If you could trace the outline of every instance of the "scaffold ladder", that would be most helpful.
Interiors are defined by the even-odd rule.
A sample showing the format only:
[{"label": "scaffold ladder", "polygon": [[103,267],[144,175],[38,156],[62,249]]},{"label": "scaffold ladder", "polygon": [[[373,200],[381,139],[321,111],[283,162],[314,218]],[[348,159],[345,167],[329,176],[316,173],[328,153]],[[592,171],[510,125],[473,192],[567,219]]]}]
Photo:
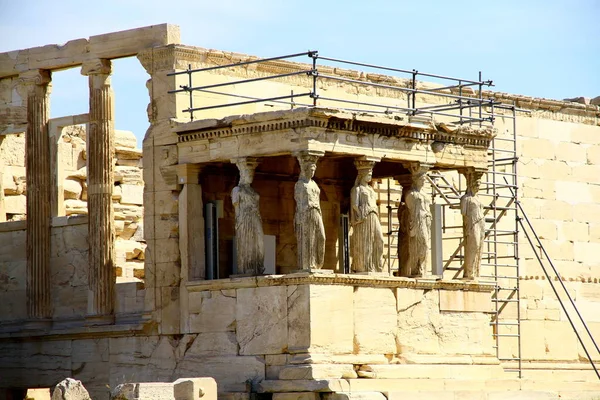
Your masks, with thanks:
[{"label": "scaffold ladder", "polygon": [[[491,321],[497,355],[507,371],[516,372],[520,378],[522,374],[521,355],[521,342],[519,273],[517,191],[516,108],[509,109],[503,116],[510,121],[510,127],[504,135],[495,137],[492,142],[489,151],[488,171],[483,175],[479,196],[484,206],[486,230],[481,270],[481,279],[487,279],[496,283],[492,299],[494,307]],[[462,225],[459,221],[460,198],[464,193],[462,178],[455,176],[454,184],[447,174],[437,171],[431,171],[428,176],[432,189],[433,201],[442,204],[442,235],[444,247],[455,250],[444,261],[444,270],[452,278],[458,278],[462,275],[463,249]]]}]

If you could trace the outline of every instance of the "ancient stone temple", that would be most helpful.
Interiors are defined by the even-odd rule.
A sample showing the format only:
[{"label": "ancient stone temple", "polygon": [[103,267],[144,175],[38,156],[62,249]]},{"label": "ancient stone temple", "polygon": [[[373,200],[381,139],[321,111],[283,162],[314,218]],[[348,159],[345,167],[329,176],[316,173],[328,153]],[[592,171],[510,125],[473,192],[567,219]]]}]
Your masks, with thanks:
[{"label": "ancient stone temple", "polygon": [[[589,359],[600,361],[588,336],[579,341],[569,325],[566,295],[555,297],[549,285],[563,283],[593,335],[600,333],[599,296],[600,193],[597,188],[600,165],[600,109],[596,106],[483,91],[484,81],[456,80],[447,85],[426,83],[427,74],[407,78],[359,72],[330,65],[317,67],[318,52],[307,52],[305,63],[285,57],[269,60],[181,45],[178,26],[158,25],[0,55],[0,162],[13,168],[12,149],[20,146],[29,156],[16,175],[0,179],[0,222],[0,246],[0,394],[9,396],[25,389],[51,387],[69,376],[82,381],[93,399],[108,399],[112,389],[127,382],[174,382],[181,378],[214,377],[220,399],[264,399],[547,398],[591,399],[600,395],[600,385]],[[114,130],[113,58],[136,56],[148,74],[148,128],[143,143],[143,211],[122,200],[133,192],[131,180],[139,154],[123,145],[123,135]],[[46,111],[53,70],[78,67],[89,81],[89,114],[51,118]],[[546,277],[537,261],[540,251],[524,247],[528,239],[517,227],[517,189],[548,253],[542,259],[555,258],[561,278]],[[59,145],[69,132],[79,132],[87,148],[76,167],[61,167]],[[20,213],[7,212],[6,199],[18,197],[26,202]],[[73,199],[67,186],[77,175],[84,195]],[[129,264],[143,263],[143,272],[128,266],[129,280],[122,275],[124,253]],[[83,215],[65,211],[68,200],[77,200]]]}]

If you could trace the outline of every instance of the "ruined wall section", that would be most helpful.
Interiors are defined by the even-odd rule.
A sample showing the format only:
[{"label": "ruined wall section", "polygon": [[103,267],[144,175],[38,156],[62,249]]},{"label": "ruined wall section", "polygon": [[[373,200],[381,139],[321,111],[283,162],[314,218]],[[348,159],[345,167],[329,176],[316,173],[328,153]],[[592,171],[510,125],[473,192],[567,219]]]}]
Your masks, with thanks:
[{"label": "ruined wall section", "polygon": [[[137,140],[132,132],[116,130],[115,135],[115,168],[113,202],[115,213],[117,265],[117,282],[144,280],[143,263],[146,245],[143,236],[143,186],[141,150],[137,148]],[[64,128],[57,147],[60,167],[65,178],[62,184],[64,199],[65,216],[73,216],[88,215],[87,202],[86,131],[84,126],[72,126]],[[24,221],[26,217],[26,203],[27,187],[25,173],[25,133],[6,135],[0,145],[0,165],[3,165],[2,184],[6,217],[7,221]],[[62,223],[63,218],[54,218],[54,226]],[[82,250],[88,248],[85,242],[80,246],[73,246]]]}]

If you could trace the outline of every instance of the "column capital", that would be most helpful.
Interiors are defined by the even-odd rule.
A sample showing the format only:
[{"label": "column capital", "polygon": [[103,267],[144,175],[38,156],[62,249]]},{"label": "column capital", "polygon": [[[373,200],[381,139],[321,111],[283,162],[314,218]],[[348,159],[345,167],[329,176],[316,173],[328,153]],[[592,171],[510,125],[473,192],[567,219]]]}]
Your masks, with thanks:
[{"label": "column capital", "polygon": [[176,170],[177,174],[178,184],[199,184],[199,177],[202,167],[200,164],[180,164],[176,166]]},{"label": "column capital", "polygon": [[482,175],[487,172],[487,169],[481,168],[472,167],[469,167],[465,168],[459,168],[457,171],[461,174],[467,177],[471,175],[481,178]]},{"label": "column capital", "polygon": [[81,69],[81,74],[86,76],[93,75],[110,75],[112,71],[112,65],[111,60],[107,59],[97,58],[99,59],[94,59],[86,61],[82,64]]},{"label": "column capital", "polygon": [[367,169],[372,170],[374,166],[377,162],[380,162],[381,158],[379,157],[366,156],[362,156],[354,159],[354,164],[357,170]]},{"label": "column capital", "polygon": [[257,168],[255,167],[259,165],[261,159],[254,157],[241,157],[237,158],[234,158],[230,160],[230,162],[237,165],[239,164],[243,164],[252,167],[252,169]]},{"label": "column capital", "polygon": [[51,81],[51,72],[48,70],[38,69],[33,70],[28,70],[23,72],[19,74],[19,81],[24,85],[34,85],[41,86],[48,85]]},{"label": "column capital", "polygon": [[294,156],[299,160],[304,160],[316,162],[317,160],[325,155],[325,151],[313,150],[301,150],[293,153],[293,157]]},{"label": "column capital", "polygon": [[423,175],[433,167],[433,164],[420,162],[416,161],[418,162],[409,162],[403,163],[403,166],[408,169],[413,176],[416,175]]}]

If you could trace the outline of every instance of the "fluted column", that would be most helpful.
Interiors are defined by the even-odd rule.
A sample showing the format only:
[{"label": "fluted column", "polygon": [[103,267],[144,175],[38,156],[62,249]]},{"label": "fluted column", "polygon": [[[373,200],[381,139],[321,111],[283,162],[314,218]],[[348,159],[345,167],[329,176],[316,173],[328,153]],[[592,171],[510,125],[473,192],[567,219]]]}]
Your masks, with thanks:
[{"label": "fluted column", "polygon": [[27,299],[28,317],[37,319],[50,318],[52,314],[50,291],[50,226],[51,174],[50,169],[48,127],[49,114],[50,72],[45,70],[31,70],[19,75],[21,81],[27,88],[27,119],[26,142],[26,170],[27,194],[26,198],[27,228],[27,243],[26,247],[27,261]]},{"label": "fluted column", "polygon": [[113,94],[110,83],[111,61],[104,59],[98,59],[83,64],[81,74],[89,76],[89,129],[87,134],[88,186],[88,202],[89,224],[88,234],[89,246],[89,281],[88,314],[92,316],[103,316],[112,314],[114,310],[115,282],[114,260],[115,262],[114,239],[115,234],[112,202],[113,180],[114,132],[113,107]]}]

